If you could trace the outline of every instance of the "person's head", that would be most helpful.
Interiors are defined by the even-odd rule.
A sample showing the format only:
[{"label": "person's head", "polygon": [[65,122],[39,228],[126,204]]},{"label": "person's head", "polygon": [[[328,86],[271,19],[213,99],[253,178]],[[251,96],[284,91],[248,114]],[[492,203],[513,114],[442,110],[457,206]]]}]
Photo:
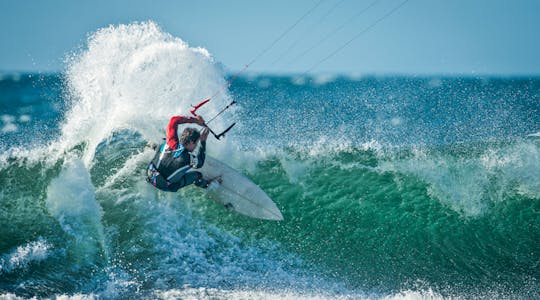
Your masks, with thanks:
[{"label": "person's head", "polygon": [[199,131],[193,128],[188,128],[184,129],[180,137],[179,141],[185,149],[189,151],[193,151],[195,148],[200,137],[200,135]]}]

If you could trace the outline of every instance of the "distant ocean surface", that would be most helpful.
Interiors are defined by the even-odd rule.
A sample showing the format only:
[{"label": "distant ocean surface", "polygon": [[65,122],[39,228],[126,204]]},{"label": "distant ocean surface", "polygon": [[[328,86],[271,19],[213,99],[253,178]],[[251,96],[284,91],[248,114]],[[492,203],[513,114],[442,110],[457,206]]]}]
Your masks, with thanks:
[{"label": "distant ocean surface", "polygon": [[[243,74],[226,89],[226,80],[231,79],[205,49],[193,48],[149,22],[105,28],[90,36],[87,47],[69,57],[64,71],[57,74],[0,74],[0,298],[147,299],[540,299],[540,78],[442,77],[390,76],[386,77],[276,76]],[[280,222],[256,220],[226,211],[195,187],[188,187],[175,194],[160,192],[145,182],[145,167],[154,154],[145,144],[161,142],[170,116],[188,113],[190,106],[220,91],[199,113],[209,119],[234,99],[239,103],[210,124],[217,132],[233,122],[239,123],[221,142],[210,137],[209,154],[240,170],[260,186],[276,203],[286,220]]]}]

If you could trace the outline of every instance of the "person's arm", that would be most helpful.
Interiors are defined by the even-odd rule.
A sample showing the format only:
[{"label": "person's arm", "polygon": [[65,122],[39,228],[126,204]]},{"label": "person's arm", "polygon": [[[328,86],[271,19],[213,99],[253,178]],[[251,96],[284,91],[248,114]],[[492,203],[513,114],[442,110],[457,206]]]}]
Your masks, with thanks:
[{"label": "person's arm", "polygon": [[205,160],[206,142],[207,141],[201,141],[197,156],[197,162],[195,166],[192,167],[196,168],[201,168],[204,164]]},{"label": "person's arm", "polygon": [[177,116],[173,116],[170,120],[166,132],[166,142],[170,149],[176,150],[179,144],[178,133],[178,125],[188,123],[193,123],[198,124],[202,126],[204,125],[204,121],[201,116],[193,117]]},{"label": "person's arm", "polygon": [[192,167],[196,168],[201,168],[204,164],[205,159],[206,143],[207,138],[209,133],[209,129],[208,128],[204,128],[201,134],[200,138],[200,142],[199,151],[197,157],[197,162],[195,166]]}]

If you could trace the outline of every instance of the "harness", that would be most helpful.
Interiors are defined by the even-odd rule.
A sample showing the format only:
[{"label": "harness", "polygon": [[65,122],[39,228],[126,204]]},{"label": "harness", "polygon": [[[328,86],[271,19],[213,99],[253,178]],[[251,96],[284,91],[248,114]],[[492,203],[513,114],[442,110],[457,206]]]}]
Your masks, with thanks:
[{"label": "harness", "polygon": [[179,148],[175,150],[171,150],[167,144],[168,143],[163,143],[159,149],[160,155],[156,165],[151,161],[149,165],[147,171],[147,181],[157,187],[157,182],[159,177],[166,179],[167,186],[171,184],[171,181],[176,178],[179,178],[185,175],[192,167],[191,163],[185,166],[178,169],[171,174],[166,178],[163,177],[158,170],[165,155],[171,153],[175,159],[181,156],[186,149],[181,145],[179,145]]},{"label": "harness", "polygon": [[160,168],[159,167],[163,158],[165,154],[173,153],[173,157],[176,158],[180,157],[180,156],[185,150],[185,148],[180,144],[178,145],[178,149],[174,150],[171,150],[168,145],[167,143],[163,143],[160,148],[160,155],[156,168]]},{"label": "harness", "polygon": [[151,161],[150,163],[147,170],[147,181],[156,187],[157,187],[157,179],[160,174],[155,167]]}]

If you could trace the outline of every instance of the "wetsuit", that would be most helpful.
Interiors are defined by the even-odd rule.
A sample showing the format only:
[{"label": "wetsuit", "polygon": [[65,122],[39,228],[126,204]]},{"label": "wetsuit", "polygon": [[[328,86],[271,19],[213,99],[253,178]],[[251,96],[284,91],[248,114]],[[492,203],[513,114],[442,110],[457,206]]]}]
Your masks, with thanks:
[{"label": "wetsuit", "polygon": [[178,125],[186,123],[196,123],[196,119],[187,117],[175,116],[171,118],[167,128],[166,137],[166,142],[161,145],[157,150],[156,155],[150,163],[147,170],[147,181],[152,184],[160,190],[174,192],[183,187],[193,183],[198,186],[204,188],[208,187],[208,181],[203,178],[201,172],[190,170],[193,168],[199,168],[203,166],[205,158],[206,141],[201,141],[198,154],[196,156],[188,151],[179,143],[178,134]]}]

